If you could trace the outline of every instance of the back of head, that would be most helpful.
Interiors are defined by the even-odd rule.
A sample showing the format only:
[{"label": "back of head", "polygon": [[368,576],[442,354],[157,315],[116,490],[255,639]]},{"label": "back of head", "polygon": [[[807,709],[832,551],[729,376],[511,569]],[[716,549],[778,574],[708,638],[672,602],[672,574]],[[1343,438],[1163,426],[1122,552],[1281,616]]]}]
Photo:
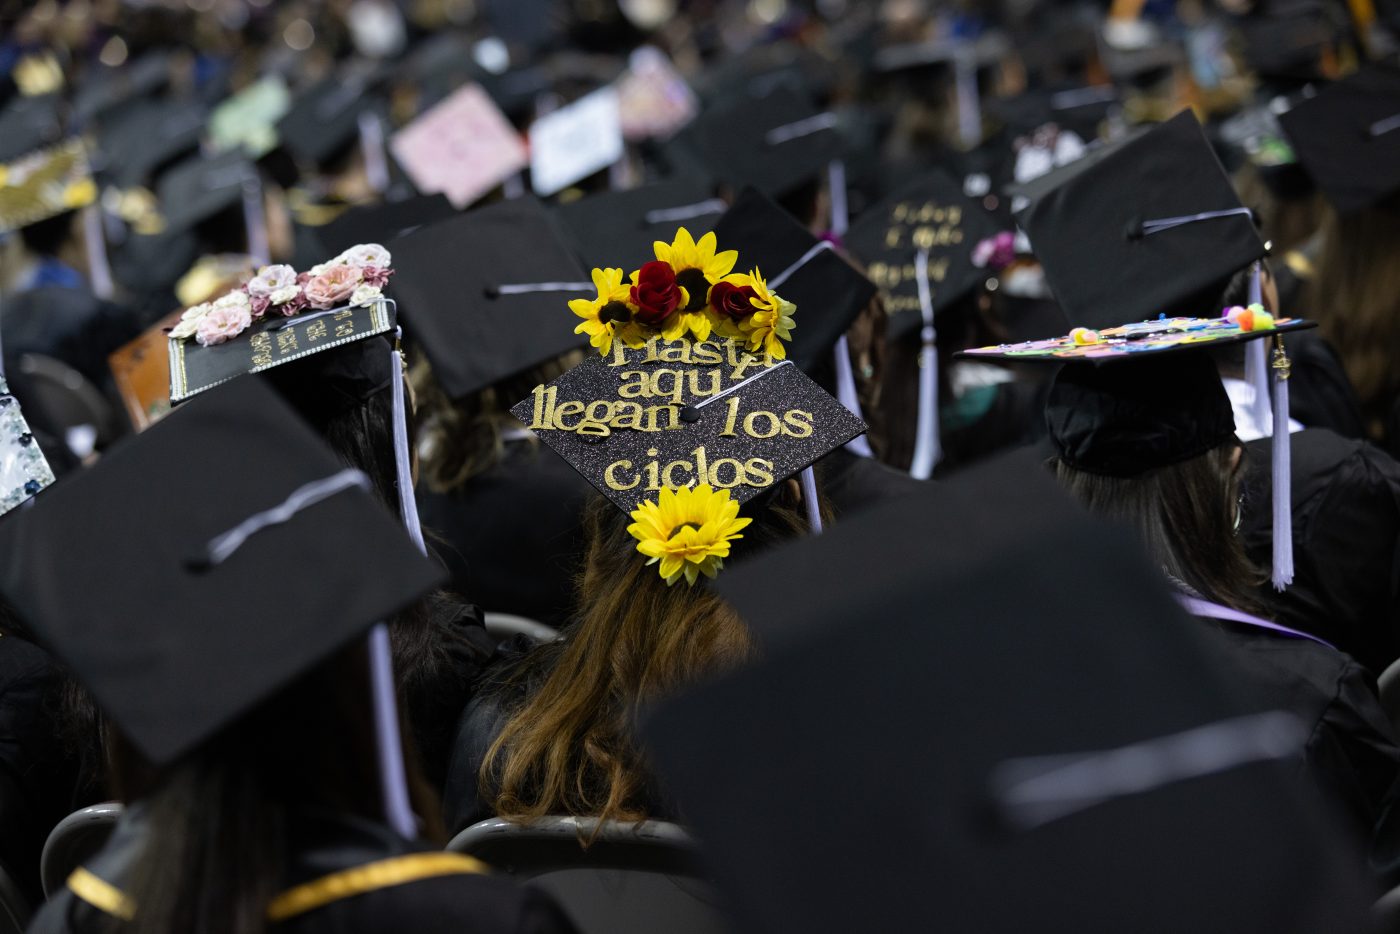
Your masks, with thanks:
[{"label": "back of head", "polygon": [[[668,585],[636,551],[636,541],[627,531],[631,519],[602,497],[593,500],[585,517],[588,548],[579,587],[579,611],[565,642],[538,648],[519,673],[523,679],[548,666],[540,685],[511,716],[488,754],[480,774],[484,796],[502,815],[530,817],[559,813],[620,819],[643,819],[651,815],[654,789],[644,760],[633,739],[634,720],[641,706],[743,661],[752,651],[751,637],[737,613],[702,580],[696,586]],[[792,481],[778,485],[734,547],[737,559],[805,532],[806,524]]]}]

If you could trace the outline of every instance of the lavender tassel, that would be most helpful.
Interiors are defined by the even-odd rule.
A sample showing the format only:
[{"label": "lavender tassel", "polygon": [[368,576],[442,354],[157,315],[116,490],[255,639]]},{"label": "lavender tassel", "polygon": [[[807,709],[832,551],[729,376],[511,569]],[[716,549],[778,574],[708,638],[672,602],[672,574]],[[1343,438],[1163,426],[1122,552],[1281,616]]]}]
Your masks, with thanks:
[{"label": "lavender tassel", "polygon": [[391,380],[393,399],[393,425],[396,468],[396,478],[401,516],[412,540],[421,552],[426,554],[426,547],[421,527],[414,494],[406,419],[406,405],[402,374],[402,359],[398,350],[393,348],[391,364],[397,378]]},{"label": "lavender tassel", "polygon": [[[1252,341],[1245,346],[1245,380],[1253,391],[1253,402],[1251,408],[1254,424],[1261,433],[1269,430],[1271,416],[1269,408],[1270,388],[1266,341]],[[1248,295],[1248,305],[1262,304],[1261,263],[1257,260],[1252,267]]]},{"label": "lavender tassel", "polygon": [[938,362],[933,308],[927,270],[928,249],[921,249],[916,256],[915,270],[923,323],[920,362],[917,427],[915,447],[910,473],[916,479],[927,480],[940,457],[940,436],[938,402]]},{"label": "lavender tassel", "polygon": [[1291,447],[1289,431],[1289,388],[1290,364],[1280,338],[1276,336],[1273,360],[1274,377],[1273,385],[1272,495],[1273,547],[1272,584],[1280,593],[1292,583],[1294,575],[1294,562],[1291,517]]},{"label": "lavender tassel", "polygon": [[[862,408],[854,379],[847,339],[843,334],[837,341],[834,354],[838,399],[852,414],[864,421]],[[861,433],[845,445],[850,452],[864,458],[873,458],[873,453],[866,435]]]},{"label": "lavender tassel", "polygon": [[823,530],[823,525],[820,513],[820,506],[813,467],[809,466],[800,473],[800,482],[805,509],[809,523],[809,527],[812,534],[821,534]]}]

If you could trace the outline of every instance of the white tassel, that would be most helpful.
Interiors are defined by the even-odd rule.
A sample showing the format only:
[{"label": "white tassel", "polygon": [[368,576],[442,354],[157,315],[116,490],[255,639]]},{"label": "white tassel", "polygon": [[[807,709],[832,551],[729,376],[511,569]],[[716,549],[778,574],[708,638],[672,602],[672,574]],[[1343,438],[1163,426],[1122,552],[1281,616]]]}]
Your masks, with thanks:
[{"label": "white tassel", "polygon": [[915,260],[915,270],[922,318],[918,407],[916,442],[910,472],[913,477],[922,480],[928,479],[941,456],[938,402],[938,364],[934,318],[927,269],[929,250],[921,248]]}]

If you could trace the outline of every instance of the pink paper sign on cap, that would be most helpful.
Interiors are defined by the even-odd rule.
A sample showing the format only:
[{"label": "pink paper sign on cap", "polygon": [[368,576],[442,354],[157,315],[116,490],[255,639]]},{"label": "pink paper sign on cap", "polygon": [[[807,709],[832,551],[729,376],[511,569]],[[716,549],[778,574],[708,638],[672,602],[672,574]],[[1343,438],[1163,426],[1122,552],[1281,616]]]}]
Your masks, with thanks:
[{"label": "pink paper sign on cap", "polygon": [[470,84],[461,88],[414,120],[393,136],[390,143],[390,151],[422,194],[442,193],[460,211],[524,168],[529,162],[524,141],[480,85]]}]

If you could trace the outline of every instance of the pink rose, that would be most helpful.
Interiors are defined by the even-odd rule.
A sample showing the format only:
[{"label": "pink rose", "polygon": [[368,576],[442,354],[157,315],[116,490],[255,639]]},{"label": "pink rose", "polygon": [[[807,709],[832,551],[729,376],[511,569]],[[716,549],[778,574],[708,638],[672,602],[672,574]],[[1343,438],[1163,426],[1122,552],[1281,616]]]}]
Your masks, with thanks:
[{"label": "pink rose", "polygon": [[234,304],[212,307],[199,319],[195,335],[199,344],[206,347],[223,343],[236,337],[251,325],[252,319],[249,306]]},{"label": "pink rose", "polygon": [[297,274],[295,281],[295,284],[299,286],[303,286],[310,280],[311,276],[309,272],[302,272]]},{"label": "pink rose", "polygon": [[255,319],[260,319],[265,315],[270,304],[270,298],[265,295],[254,295],[250,294],[251,317]]},{"label": "pink rose", "polygon": [[362,267],[363,280],[365,284],[383,289],[387,285],[389,277],[393,274],[393,269],[386,267],[380,267],[370,265]]},{"label": "pink rose", "polygon": [[362,282],[362,273],[358,267],[346,266],[342,265],[330,267],[317,276],[312,277],[304,286],[304,293],[309,304],[317,309],[329,309],[345,302]]},{"label": "pink rose", "polygon": [[308,300],[303,290],[298,289],[293,297],[277,307],[282,315],[289,317],[299,314],[308,307]]}]

